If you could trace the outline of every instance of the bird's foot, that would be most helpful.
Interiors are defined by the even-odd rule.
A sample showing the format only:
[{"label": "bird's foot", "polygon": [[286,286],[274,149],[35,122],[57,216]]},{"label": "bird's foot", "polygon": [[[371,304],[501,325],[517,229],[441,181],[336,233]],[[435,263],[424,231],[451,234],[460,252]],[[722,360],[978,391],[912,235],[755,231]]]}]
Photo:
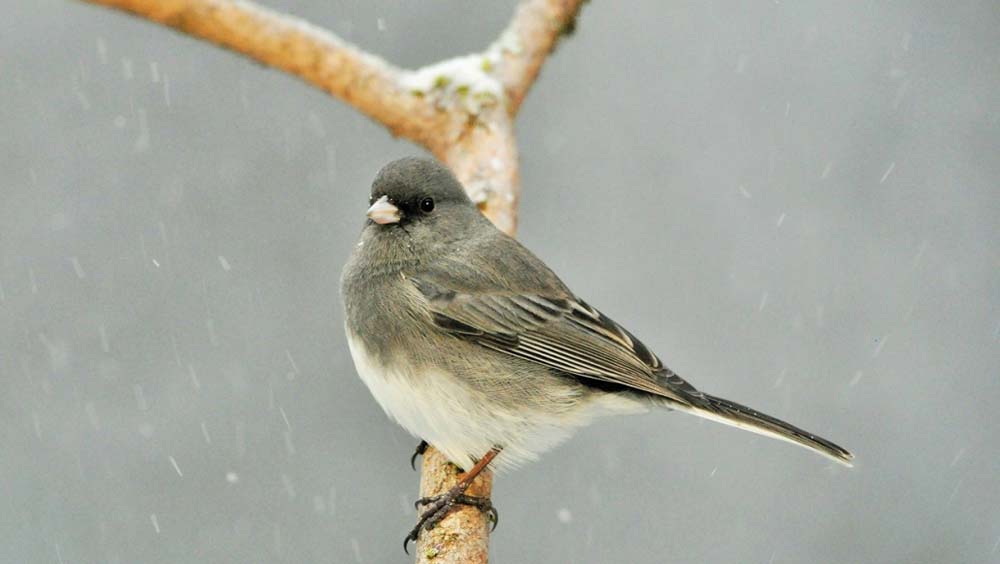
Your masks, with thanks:
[{"label": "bird's foot", "polygon": [[429,445],[426,441],[422,440],[417,446],[415,450],[410,459],[411,468],[415,471],[415,462],[417,457],[423,455],[426,451]]},{"label": "bird's foot", "polygon": [[434,512],[436,507],[438,511],[444,510],[438,518],[431,521],[434,516],[428,517],[428,521],[424,527],[428,530],[432,528],[445,517],[451,507],[457,504],[475,507],[486,513],[492,525],[491,531],[495,530],[498,520],[498,513],[496,509],[489,498],[473,496],[462,494],[455,495],[451,502],[446,501],[450,492],[436,496],[421,498],[415,504],[416,509],[426,504],[431,507],[423,514],[422,520],[430,513]]},{"label": "bird's foot", "polygon": [[408,543],[417,540],[421,530],[431,530],[447,516],[456,505],[467,505],[475,507],[486,513],[492,525],[491,531],[496,528],[498,521],[498,511],[493,507],[490,498],[470,496],[464,493],[468,485],[460,483],[445,493],[430,497],[421,498],[415,502],[415,507],[419,509],[426,506],[426,510],[420,515],[418,522],[404,540],[404,551],[408,552]]}]

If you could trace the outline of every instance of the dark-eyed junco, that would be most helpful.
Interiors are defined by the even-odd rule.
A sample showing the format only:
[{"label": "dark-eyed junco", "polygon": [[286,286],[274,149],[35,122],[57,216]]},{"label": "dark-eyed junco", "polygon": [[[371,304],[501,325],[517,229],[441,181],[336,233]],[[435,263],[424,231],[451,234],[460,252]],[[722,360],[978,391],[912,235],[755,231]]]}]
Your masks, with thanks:
[{"label": "dark-eyed junco", "polygon": [[[745,406],[700,392],[666,366],[631,333],[574,295],[544,263],[515,240],[498,230],[480,213],[451,172],[433,160],[406,157],[384,166],[373,182],[367,223],[341,278],[347,338],[358,373],[387,414],[414,435],[432,445],[472,477],[487,464],[503,469],[531,461],[599,415],[642,412],[651,407],[666,407],[800,445],[850,467],[853,454],[831,442]],[[440,499],[426,500],[430,506],[421,522],[429,529],[454,502],[469,502],[461,485]]]}]

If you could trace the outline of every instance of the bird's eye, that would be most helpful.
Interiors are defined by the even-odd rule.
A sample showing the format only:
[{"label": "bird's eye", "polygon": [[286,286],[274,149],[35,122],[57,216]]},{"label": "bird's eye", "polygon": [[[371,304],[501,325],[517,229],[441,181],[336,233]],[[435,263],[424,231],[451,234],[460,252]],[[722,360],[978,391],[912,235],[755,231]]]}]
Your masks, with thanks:
[{"label": "bird's eye", "polygon": [[423,212],[428,213],[434,210],[435,204],[434,200],[431,198],[424,198],[420,203],[420,207]]},{"label": "bird's eye", "polygon": [[369,205],[374,204],[374,203],[376,199],[374,195],[371,195],[369,199]]}]

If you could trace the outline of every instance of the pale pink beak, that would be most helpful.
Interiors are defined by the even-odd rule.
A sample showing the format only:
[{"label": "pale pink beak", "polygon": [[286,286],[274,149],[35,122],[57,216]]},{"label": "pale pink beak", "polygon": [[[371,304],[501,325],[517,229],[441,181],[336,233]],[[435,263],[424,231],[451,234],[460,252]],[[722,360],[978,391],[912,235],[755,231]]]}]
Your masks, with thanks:
[{"label": "pale pink beak", "polygon": [[396,223],[400,222],[400,214],[399,209],[388,200],[388,196],[382,195],[366,212],[367,217],[376,223],[382,225]]}]

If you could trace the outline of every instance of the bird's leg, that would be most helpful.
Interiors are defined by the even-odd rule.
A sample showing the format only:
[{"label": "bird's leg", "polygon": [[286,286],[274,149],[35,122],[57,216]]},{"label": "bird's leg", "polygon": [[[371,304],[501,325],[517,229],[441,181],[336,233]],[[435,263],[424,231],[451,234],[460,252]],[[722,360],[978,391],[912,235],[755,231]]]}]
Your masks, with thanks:
[{"label": "bird's leg", "polygon": [[421,441],[417,446],[415,450],[410,459],[411,467],[415,472],[415,461],[418,456],[422,456],[426,451],[429,445],[425,440],[421,440]]},{"label": "bird's leg", "polygon": [[474,506],[487,513],[493,523],[493,529],[498,522],[498,514],[488,498],[465,495],[465,492],[475,479],[501,451],[501,447],[494,447],[467,472],[456,485],[443,494],[419,499],[415,504],[416,508],[426,507],[425,511],[421,514],[417,524],[404,540],[404,551],[408,552],[407,546],[410,541],[416,541],[420,533],[421,529],[430,530],[444,519],[457,504]]}]

